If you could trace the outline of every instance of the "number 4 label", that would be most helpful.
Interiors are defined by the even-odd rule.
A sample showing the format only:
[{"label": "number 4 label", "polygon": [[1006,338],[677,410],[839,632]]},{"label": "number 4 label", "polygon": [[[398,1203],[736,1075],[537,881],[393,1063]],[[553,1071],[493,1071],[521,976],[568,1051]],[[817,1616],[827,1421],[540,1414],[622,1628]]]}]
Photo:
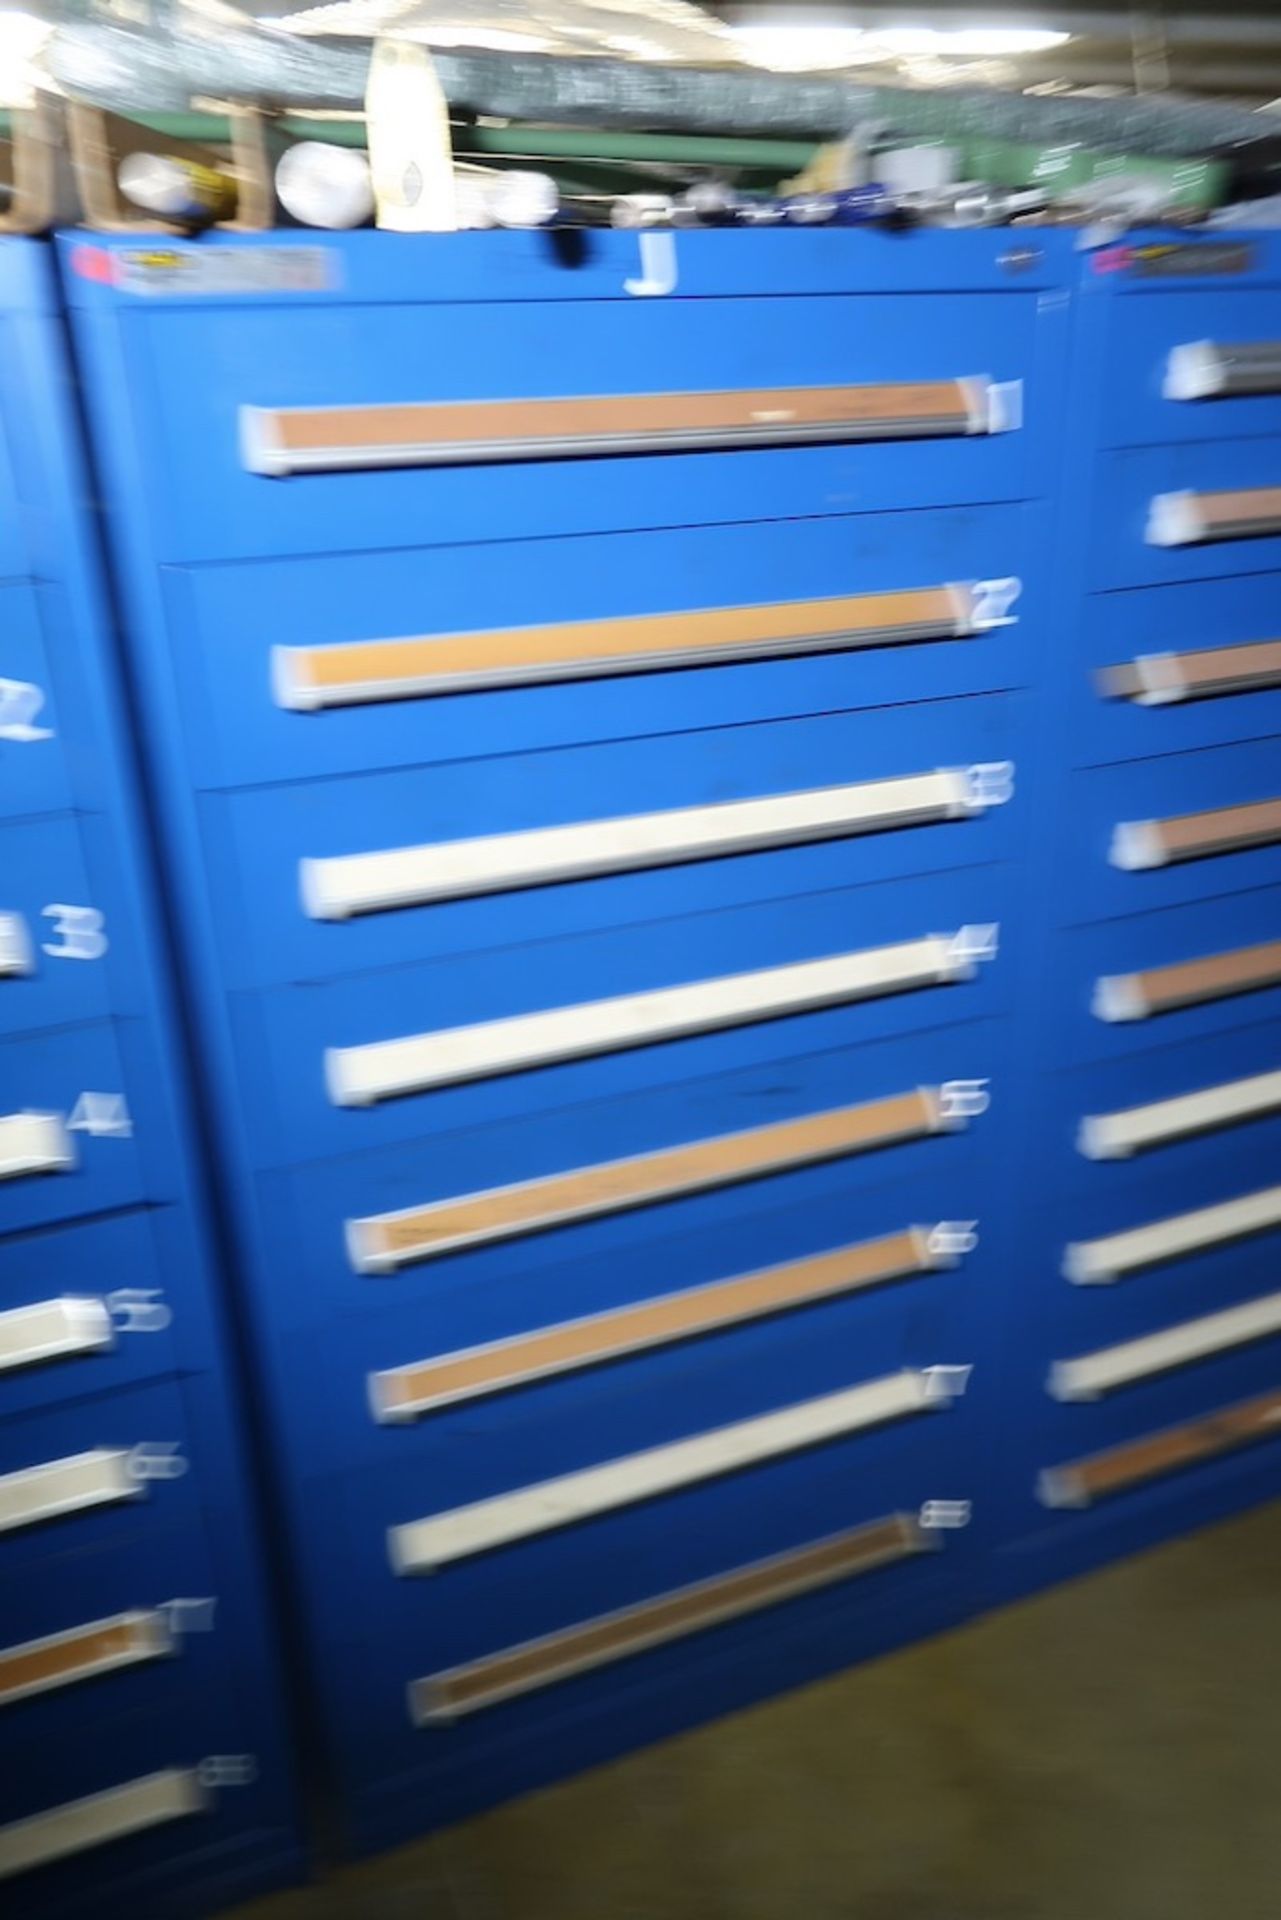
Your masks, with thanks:
[{"label": "number 4 label", "polygon": [[77,1100],[66,1122],[67,1131],[83,1131],[95,1138],[130,1138],[133,1132],[132,1121],[123,1095],[92,1092],[83,1092]]}]

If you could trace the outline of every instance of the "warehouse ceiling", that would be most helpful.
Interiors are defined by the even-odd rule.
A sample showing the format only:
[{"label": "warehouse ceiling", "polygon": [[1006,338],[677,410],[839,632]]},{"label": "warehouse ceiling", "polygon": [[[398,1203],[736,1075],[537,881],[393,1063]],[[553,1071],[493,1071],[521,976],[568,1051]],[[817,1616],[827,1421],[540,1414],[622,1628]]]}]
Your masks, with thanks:
[{"label": "warehouse ceiling", "polygon": [[811,42],[819,58],[823,31],[841,37],[845,58],[859,65],[878,57],[911,67],[922,82],[960,77],[1046,91],[1165,89],[1230,98],[1255,105],[1281,97],[1281,7],[1172,0],[1162,5],[1109,8],[1083,0],[1042,0],[1042,4],[1019,6],[988,0],[933,0],[927,5],[813,5],[810,0],[713,0],[712,10],[731,23],[763,33],[766,28],[790,28],[795,43]]}]

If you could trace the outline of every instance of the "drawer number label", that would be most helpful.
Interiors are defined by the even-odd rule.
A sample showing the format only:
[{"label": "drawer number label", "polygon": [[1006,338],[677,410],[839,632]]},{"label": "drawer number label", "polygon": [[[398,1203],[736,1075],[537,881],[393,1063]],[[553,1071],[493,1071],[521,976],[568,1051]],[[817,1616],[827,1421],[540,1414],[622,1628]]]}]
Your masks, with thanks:
[{"label": "drawer number label", "polygon": [[184,1476],[188,1470],[188,1463],[180,1449],[180,1442],[140,1443],[131,1450],[128,1465],[129,1476],[138,1481],[161,1480],[175,1480]]},{"label": "drawer number label", "polygon": [[53,729],[38,726],[36,722],[45,705],[45,695],[41,688],[32,683],[0,677],[0,739],[18,743],[31,743],[54,738]]},{"label": "drawer number label", "polygon": [[950,952],[954,960],[965,963],[994,960],[997,956],[999,944],[999,923],[987,923],[963,926],[954,935],[950,944]]},{"label": "drawer number label", "polygon": [[164,1616],[171,1633],[178,1635],[195,1632],[206,1632],[214,1630],[217,1599],[211,1596],[194,1598],[176,1598],[160,1604],[157,1610]]},{"label": "drawer number label", "polygon": [[97,960],[107,953],[109,943],[105,931],[105,916],[94,907],[52,902],[42,909],[42,916],[51,921],[56,940],[43,943],[43,952],[48,956],[61,959]]},{"label": "drawer number label", "polygon": [[975,628],[983,629],[1012,624],[1015,617],[1010,612],[1022,593],[1022,582],[1016,576],[974,582],[972,586],[972,617]]},{"label": "drawer number label", "polygon": [[252,1783],[258,1777],[258,1765],[256,1756],[249,1754],[219,1754],[207,1756],[199,1763],[198,1774],[201,1785],[210,1788],[244,1786]]},{"label": "drawer number label", "polygon": [[990,1078],[950,1080],[941,1084],[939,1091],[940,1114],[946,1120],[973,1118],[985,1113],[991,1105]]},{"label": "drawer number label", "polygon": [[952,1500],[934,1499],[925,1502],[919,1511],[918,1522],[922,1529],[932,1530],[965,1528],[971,1522],[972,1504],[969,1500]]},{"label": "drawer number label", "polygon": [[928,1237],[928,1247],[931,1254],[946,1255],[958,1255],[971,1253],[978,1247],[978,1220],[939,1222],[931,1231]]},{"label": "drawer number label", "polygon": [[1014,796],[1015,763],[1009,760],[986,763],[976,763],[965,770],[968,802],[973,806],[984,808],[1007,804]]},{"label": "drawer number label", "polygon": [[132,1137],[132,1121],[123,1095],[87,1091],[80,1094],[66,1122],[67,1131],[83,1131],[92,1137],[124,1139]]},{"label": "drawer number label", "polygon": [[116,1329],[122,1333],[155,1333],[165,1330],[172,1322],[172,1311],[165,1301],[162,1290],[157,1288],[123,1288],[106,1294],[106,1303]]}]

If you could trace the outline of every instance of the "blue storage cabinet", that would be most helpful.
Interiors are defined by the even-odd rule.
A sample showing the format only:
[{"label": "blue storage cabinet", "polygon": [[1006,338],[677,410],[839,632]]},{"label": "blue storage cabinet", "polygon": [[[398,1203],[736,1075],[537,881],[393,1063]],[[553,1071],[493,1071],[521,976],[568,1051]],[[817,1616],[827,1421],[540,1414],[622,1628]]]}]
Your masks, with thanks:
[{"label": "blue storage cabinet", "polygon": [[222,1904],[295,1876],[298,1857],[246,1473],[200,1200],[192,1185],[191,1140],[176,1078],[176,1026],[110,632],[88,519],[89,497],[52,248],[12,238],[0,241],[0,1573],[0,1894],[6,1913],[56,1916],[124,1910],[161,1919]]},{"label": "blue storage cabinet", "polygon": [[1005,1376],[1009,1430],[1026,1438],[1008,1452],[1002,1548],[993,1561],[993,1592],[1004,1598],[1281,1492],[1281,1264],[1281,492],[1281,249],[1273,235],[1227,235],[1191,242],[1139,238],[1082,259],[1075,296],[1070,424],[1058,545],[1060,590],[1039,759],[1045,799],[1043,850],[1031,868],[1043,900],[1037,962],[1028,996],[1028,1050],[1040,1077],[1028,1085],[1027,1192],[1020,1290],[1010,1298]]},{"label": "blue storage cabinet", "polygon": [[352,1847],[371,1849],[700,1718],[957,1621],[981,1602],[997,1513],[985,1494],[1001,1409],[995,1358],[1015,1261],[1009,1189],[1017,995],[1027,919],[1025,757],[1050,624],[1050,510],[1065,366],[1067,243],[962,235],[788,234],[683,234],[646,266],[628,235],[423,237],[282,235],[169,246],[66,235],[61,262],[124,600],[165,864],[290,1535],[311,1686]]}]

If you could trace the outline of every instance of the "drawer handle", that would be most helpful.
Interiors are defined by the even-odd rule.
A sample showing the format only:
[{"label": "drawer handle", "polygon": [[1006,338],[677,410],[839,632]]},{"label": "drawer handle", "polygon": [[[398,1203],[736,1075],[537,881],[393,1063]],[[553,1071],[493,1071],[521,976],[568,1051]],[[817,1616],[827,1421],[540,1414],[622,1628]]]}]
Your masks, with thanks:
[{"label": "drawer handle", "polygon": [[1164,548],[1274,535],[1281,532],[1281,486],[1208,492],[1181,490],[1153,496],[1150,506],[1146,533],[1147,543]]},{"label": "drawer handle", "polygon": [[1177,344],[1169,353],[1163,387],[1163,397],[1175,401],[1281,393],[1281,341],[1228,343],[1206,340]]},{"label": "drawer handle", "polygon": [[570,1474],[389,1529],[388,1542],[392,1568],[400,1575],[427,1573],[454,1561],[655,1497],[883,1423],[950,1405],[952,1396],[931,1371],[905,1371]]},{"label": "drawer handle", "polygon": [[0,912],[0,979],[19,977],[30,974],[34,969],[34,954],[29,934],[22,915],[10,912]]},{"label": "drawer handle", "polygon": [[901,1232],[644,1301],[369,1376],[370,1402],[375,1419],[384,1423],[413,1421],[442,1406],[499,1392],[565,1372],[569,1372],[878,1285],[955,1265],[955,1257],[942,1252],[930,1228],[913,1226]]},{"label": "drawer handle", "polygon": [[1188,1256],[1281,1226],[1281,1186],[1273,1186],[1213,1205],[1169,1217],[1138,1228],[1087,1241],[1067,1245],[1062,1265],[1065,1277],[1076,1284],[1106,1283],[1147,1267]]},{"label": "drawer handle", "polygon": [[208,1810],[212,1802],[195,1769],[167,1769],[0,1827],[0,1878],[10,1877],[121,1838],[140,1833],[177,1819]]},{"label": "drawer handle", "polygon": [[1120,822],[1114,829],[1109,858],[1113,866],[1128,871],[1142,871],[1200,858],[1266,846],[1281,841],[1281,798],[1146,821]]},{"label": "drawer handle", "polygon": [[1077,1144],[1084,1157],[1097,1160],[1120,1159],[1179,1140],[1281,1112],[1281,1071],[1272,1071],[1141,1106],[1081,1119]]},{"label": "drawer handle", "polygon": [[101,1298],[64,1296],[0,1312],[0,1374],[56,1359],[108,1350],[114,1345],[113,1323],[105,1302]]},{"label": "drawer handle", "polygon": [[1189,1466],[1198,1465],[1276,1436],[1281,1430],[1281,1390],[1275,1390],[1181,1424],[1043,1471],[1038,1480],[1038,1495],[1045,1505],[1057,1508],[1087,1508],[1096,1501],[1122,1493]]},{"label": "drawer handle", "polygon": [[1281,687],[1281,641],[1268,641],[1182,653],[1163,653],[1141,656],[1128,663],[1103,669],[1097,676],[1098,689],[1104,697],[1129,699],[1140,705],[1155,706]]},{"label": "drawer handle", "polygon": [[61,1116],[53,1113],[27,1111],[9,1115],[0,1115],[0,1182],[21,1177],[71,1170],[76,1164],[74,1147]]},{"label": "drawer handle", "polygon": [[578,1169],[348,1222],[347,1247],[354,1270],[369,1274],[394,1272],[432,1257],[740,1183],[960,1128],[987,1105],[986,1082],[968,1081],[927,1088]]},{"label": "drawer handle", "polygon": [[1054,1362],[1047,1387],[1055,1398],[1066,1401],[1094,1399],[1120,1387],[1281,1332],[1281,1291],[1191,1321],[1181,1322],[1157,1332],[1071,1360]]},{"label": "drawer handle", "polygon": [[924,1531],[912,1515],[895,1514],[769,1557],[410,1683],[408,1690],[409,1715],[416,1726],[449,1723],[469,1713],[682,1638],[937,1548],[937,1535]]},{"label": "drawer handle", "polygon": [[1101,977],[1095,983],[1093,1010],[1097,1017],[1107,1022],[1133,1021],[1281,984],[1281,941],[1273,941],[1221,954],[1212,955],[1145,972]]},{"label": "drawer handle", "polygon": [[170,1655],[177,1649],[174,1637],[162,1613],[154,1611],[132,1611],[0,1650],[0,1706],[112,1671]]},{"label": "drawer handle", "polygon": [[338,1106],[363,1106],[420,1091],[883,996],[973,978],[976,966],[955,937],[933,935],[894,945],[532,1013],[359,1046],[325,1050],[325,1073],[331,1101]]},{"label": "drawer handle", "polygon": [[272,652],[272,695],[279,707],[296,712],[516,686],[972,637],[1015,621],[1011,611],[1022,584],[1012,577],[988,582],[941,585],[817,599],[776,602],[312,646],[276,646]]},{"label": "drawer handle", "polygon": [[541,885],[971,817],[983,809],[966,772],[958,769],[660,812],[594,820],[577,824],[300,862],[300,891],[306,912],[314,919],[330,920]]},{"label": "drawer handle", "polygon": [[983,377],[934,381],[769,389],[296,408],[240,407],[240,443],[244,469],[275,478],[305,473],[522,461],[655,452],[679,452],[795,444],[984,435],[1018,424],[1018,394]]},{"label": "drawer handle", "polygon": [[0,1534],[89,1508],[138,1498],[143,1490],[140,1480],[133,1474],[128,1450],[96,1449],[0,1476]]}]

